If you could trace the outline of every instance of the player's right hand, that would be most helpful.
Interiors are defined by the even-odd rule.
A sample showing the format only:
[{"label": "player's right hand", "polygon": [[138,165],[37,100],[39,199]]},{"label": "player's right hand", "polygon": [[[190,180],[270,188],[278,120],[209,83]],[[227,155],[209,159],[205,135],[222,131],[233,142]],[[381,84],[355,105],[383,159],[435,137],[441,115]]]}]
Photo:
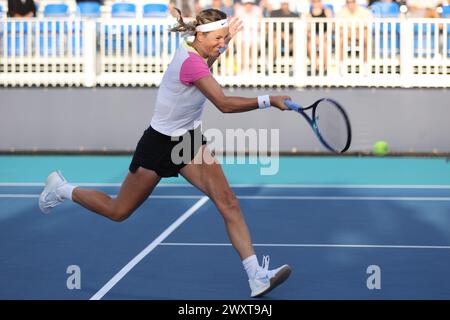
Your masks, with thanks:
[{"label": "player's right hand", "polygon": [[284,100],[290,99],[291,101],[291,97],[287,96],[270,96],[270,100],[271,106],[275,107],[283,111],[286,110],[291,110],[285,105]]}]

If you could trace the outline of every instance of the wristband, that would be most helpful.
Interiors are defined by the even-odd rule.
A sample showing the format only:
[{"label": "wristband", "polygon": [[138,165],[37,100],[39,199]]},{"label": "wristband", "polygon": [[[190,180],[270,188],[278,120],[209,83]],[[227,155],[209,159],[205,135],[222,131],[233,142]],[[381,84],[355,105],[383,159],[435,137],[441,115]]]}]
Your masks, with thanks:
[{"label": "wristband", "polygon": [[222,54],[228,49],[228,45],[226,44],[223,48],[219,48],[219,50],[220,54]]},{"label": "wristband", "polygon": [[270,99],[269,95],[265,95],[261,96],[258,96],[258,106],[260,109],[264,109],[270,107]]}]

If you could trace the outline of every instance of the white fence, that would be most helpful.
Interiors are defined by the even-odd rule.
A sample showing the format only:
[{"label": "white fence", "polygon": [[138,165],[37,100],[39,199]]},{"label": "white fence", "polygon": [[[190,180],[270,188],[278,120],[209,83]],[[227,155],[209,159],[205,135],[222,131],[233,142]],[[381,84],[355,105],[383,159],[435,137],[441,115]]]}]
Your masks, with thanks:
[{"label": "white fence", "polygon": [[[354,21],[334,19],[284,19],[267,18],[252,22],[246,21],[245,29],[232,41],[228,50],[212,68],[220,84],[234,86],[341,86],[450,87],[450,19],[376,19],[364,21]],[[0,85],[6,86],[43,85],[64,86],[127,85],[158,85],[173,53],[181,40],[178,34],[168,32],[168,26],[173,25],[174,20],[156,19],[101,19],[95,20],[65,19],[40,19],[2,19],[0,25]]]}]

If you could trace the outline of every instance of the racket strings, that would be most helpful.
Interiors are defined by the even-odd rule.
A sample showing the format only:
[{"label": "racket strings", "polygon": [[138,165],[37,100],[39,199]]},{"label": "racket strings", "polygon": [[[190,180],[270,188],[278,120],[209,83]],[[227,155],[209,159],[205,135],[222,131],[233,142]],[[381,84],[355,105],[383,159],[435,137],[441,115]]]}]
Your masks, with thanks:
[{"label": "racket strings", "polygon": [[339,152],[343,151],[346,147],[348,142],[349,136],[349,131],[347,123],[347,120],[341,110],[332,103],[325,100],[319,103],[316,108],[315,113],[315,121],[319,132],[325,142],[334,150]]}]

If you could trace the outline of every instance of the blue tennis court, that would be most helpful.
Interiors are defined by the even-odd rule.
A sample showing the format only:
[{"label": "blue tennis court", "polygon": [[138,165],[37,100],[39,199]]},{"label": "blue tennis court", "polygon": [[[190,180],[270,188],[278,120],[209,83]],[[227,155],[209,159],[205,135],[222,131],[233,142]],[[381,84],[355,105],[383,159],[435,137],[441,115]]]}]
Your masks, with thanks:
[{"label": "blue tennis court", "polygon": [[[448,269],[450,262],[450,165],[444,158],[286,157],[280,159],[279,173],[274,176],[257,175],[258,165],[224,165],[224,169],[239,200],[250,229],[258,258],[270,254],[272,267],[286,263],[291,265],[293,272],[288,281],[262,299],[450,299]],[[72,203],[64,203],[47,216],[40,213],[37,200],[48,172],[59,167],[69,180],[114,194],[118,192],[120,182],[125,174],[129,157],[115,157],[1,156],[0,172],[0,299],[250,299],[247,279],[238,256],[230,244],[220,215],[210,200],[181,179],[164,179],[149,199],[125,222],[117,223],[93,214]],[[80,289],[68,289],[71,266],[78,266]]]}]

